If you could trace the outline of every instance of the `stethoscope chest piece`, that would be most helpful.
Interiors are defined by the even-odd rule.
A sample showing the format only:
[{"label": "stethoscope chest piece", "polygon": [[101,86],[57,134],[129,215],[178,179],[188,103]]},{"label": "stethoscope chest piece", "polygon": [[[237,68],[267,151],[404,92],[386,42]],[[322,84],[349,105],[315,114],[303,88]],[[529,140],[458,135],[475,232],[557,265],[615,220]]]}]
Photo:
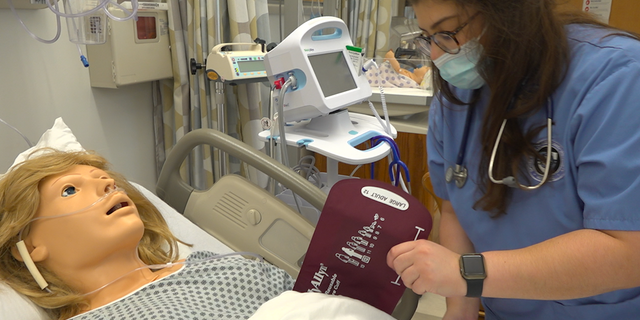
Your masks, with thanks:
[{"label": "stethoscope chest piece", "polygon": [[462,166],[463,165],[456,164],[454,169],[453,167],[449,167],[446,171],[445,178],[446,182],[450,182],[455,180],[455,183],[458,188],[462,188],[465,184],[468,176],[468,173],[466,167]]}]

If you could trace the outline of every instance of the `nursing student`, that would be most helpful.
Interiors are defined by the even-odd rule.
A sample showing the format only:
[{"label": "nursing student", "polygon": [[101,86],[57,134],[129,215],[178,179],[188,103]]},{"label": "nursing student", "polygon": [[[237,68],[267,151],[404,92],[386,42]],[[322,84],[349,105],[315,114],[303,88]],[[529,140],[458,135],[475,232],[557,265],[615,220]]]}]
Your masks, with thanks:
[{"label": "nursing student", "polygon": [[429,170],[436,195],[443,199],[439,244],[424,240],[402,243],[388,253],[388,263],[401,277],[405,285],[420,294],[430,292],[447,297],[447,309],[444,319],[477,319],[481,302],[489,319],[638,319],[640,310],[640,102],[640,43],[638,36],[603,24],[581,12],[558,12],[555,0],[414,0],[412,4],[423,33],[415,43],[432,60],[436,95],[430,110],[427,148]]}]

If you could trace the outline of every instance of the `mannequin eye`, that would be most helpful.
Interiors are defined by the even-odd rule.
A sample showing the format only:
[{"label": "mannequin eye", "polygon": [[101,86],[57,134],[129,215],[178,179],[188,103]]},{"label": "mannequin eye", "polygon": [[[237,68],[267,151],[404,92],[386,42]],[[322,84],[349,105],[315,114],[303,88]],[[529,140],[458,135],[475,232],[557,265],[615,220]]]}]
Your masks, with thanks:
[{"label": "mannequin eye", "polygon": [[73,186],[65,186],[63,190],[61,196],[63,197],[67,197],[76,194],[76,188]]}]

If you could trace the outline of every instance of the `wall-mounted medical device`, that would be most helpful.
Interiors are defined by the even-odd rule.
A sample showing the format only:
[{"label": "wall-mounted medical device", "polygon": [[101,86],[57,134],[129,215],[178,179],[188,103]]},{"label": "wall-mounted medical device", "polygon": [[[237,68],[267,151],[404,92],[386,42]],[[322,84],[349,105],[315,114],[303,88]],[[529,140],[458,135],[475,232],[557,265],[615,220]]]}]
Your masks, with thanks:
[{"label": "wall-mounted medical device", "polygon": [[[41,9],[48,8],[47,3],[43,0],[12,0],[13,7],[16,9]],[[0,1],[0,9],[6,9],[10,8],[9,4],[6,0],[4,1]],[[53,5],[56,1],[50,1]]]},{"label": "wall-mounted medical device", "polygon": [[265,65],[269,80],[274,81],[281,78],[287,79],[293,75],[297,80],[297,87],[291,89],[287,93],[284,109],[286,121],[300,120],[328,114],[369,98],[372,92],[366,77],[361,76],[350,61],[347,46],[353,46],[346,24],[340,19],[335,17],[320,17],[309,20],[295,30],[273,49],[265,55]]},{"label": "wall-mounted medical device", "polygon": [[[231,83],[242,83],[267,81],[267,74],[265,69],[264,58],[265,54],[264,45],[257,43],[225,43],[214,46],[211,51],[206,60],[206,76],[213,81]],[[233,46],[249,46],[249,50],[228,50]]]},{"label": "wall-mounted medical device", "polygon": [[[169,37],[167,9],[158,5],[155,9],[139,8],[137,20],[119,21],[108,21],[106,28],[106,43],[98,45],[87,45],[87,54],[89,61],[90,82],[92,87],[115,88],[126,85],[169,78],[173,77]],[[118,8],[109,8],[110,12],[118,17],[127,14]]]},{"label": "wall-mounted medical device", "polygon": [[[106,21],[110,19],[118,21],[136,20],[137,16],[137,12],[140,7],[137,0],[128,0],[129,9],[125,8],[125,3],[121,0],[61,0],[59,4],[57,0],[8,0],[0,2],[0,9],[4,8],[19,9],[38,9],[49,8],[57,17],[57,36],[49,40],[42,39],[30,31],[28,27],[22,22],[18,14],[14,11],[15,15],[20,21],[23,28],[37,40],[46,43],[53,43],[57,41],[61,26],[60,19],[62,17],[66,18],[69,38],[70,41],[77,44],[101,44],[105,42]],[[127,14],[123,16],[115,16],[108,9],[113,7],[123,9]]]}]

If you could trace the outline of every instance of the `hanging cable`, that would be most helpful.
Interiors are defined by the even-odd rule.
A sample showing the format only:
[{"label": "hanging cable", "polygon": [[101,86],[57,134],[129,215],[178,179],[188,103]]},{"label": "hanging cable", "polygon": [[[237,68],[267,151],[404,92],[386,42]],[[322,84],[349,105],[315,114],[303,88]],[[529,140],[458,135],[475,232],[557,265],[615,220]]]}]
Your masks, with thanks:
[{"label": "hanging cable", "polygon": [[[45,1],[48,7],[56,16],[56,35],[50,40],[43,39],[33,33],[25,24],[18,14],[13,4],[12,0],[6,0],[13,14],[17,19],[22,27],[31,37],[40,42],[47,44],[55,43],[60,37],[61,33],[61,24],[60,17],[71,18],[78,18],[90,15],[102,9],[108,17],[116,21],[126,21],[137,17],[138,7],[138,0],[131,0],[132,9],[131,11],[119,4],[110,0],[101,0],[94,8],[78,13],[64,13],[59,10],[59,5],[57,0],[46,0]],[[119,8],[128,15],[124,17],[118,17],[109,12],[107,5],[110,4]],[[82,63],[85,64],[86,57]],[[51,1],[55,1],[52,5]]]},{"label": "hanging cable", "polygon": [[[383,115],[385,119],[384,122],[381,118],[378,112],[375,108],[372,102],[368,99],[368,103],[373,115],[374,115],[387,135],[391,135],[392,133],[385,96],[383,88],[379,84],[378,88],[380,92],[381,103],[383,111]],[[375,67],[376,71],[380,72],[377,64],[374,59],[370,59],[363,64],[362,71],[367,73],[371,67]]]},{"label": "hanging cable", "polygon": [[296,173],[303,174],[304,178],[315,184],[316,187],[320,188],[324,187],[321,178],[319,169],[315,165],[315,157],[312,155],[308,155],[303,157],[299,160],[298,164],[292,168]]},{"label": "hanging cable", "polygon": [[[280,142],[278,146],[280,151],[281,161],[286,167],[290,168],[288,156],[287,143],[285,133],[285,127],[286,125],[284,115],[284,97],[287,91],[290,87],[294,89],[297,88],[297,81],[296,77],[290,74],[288,79],[281,85],[276,105],[277,109],[277,113],[273,118],[278,130],[276,137],[271,133],[271,139],[276,139]],[[292,195],[298,212],[301,213],[301,208],[296,194],[292,190]],[[279,84],[275,87],[278,88]]]},{"label": "hanging cable", "polygon": [[[78,13],[64,13],[59,11],[56,0],[56,7],[52,6],[51,3],[52,0],[48,0],[44,2],[46,2],[50,10],[59,17],[72,18],[77,18],[87,16],[96,12],[102,9],[112,19],[116,21],[126,21],[137,17],[138,7],[138,0],[131,0],[131,4],[132,10],[130,13],[128,9],[117,3],[110,0],[101,0],[95,7],[85,11]],[[124,17],[117,17],[110,13],[107,7],[109,4],[113,5],[119,8],[128,15]]]},{"label": "hanging cable", "polygon": [[[30,36],[36,40],[46,44],[50,44],[55,42],[59,39],[61,32],[61,25],[60,16],[56,16],[56,34],[53,39],[47,40],[43,39],[39,37],[29,30],[29,29],[22,20],[18,14],[13,4],[12,0],[6,0],[13,14],[17,19],[23,28]],[[55,6],[58,7],[58,3],[56,0]]]},{"label": "hanging cable", "polygon": [[[123,6],[111,0],[101,0],[95,7],[88,10],[77,13],[64,13],[59,10],[58,0],[44,0],[48,7],[56,16],[56,35],[50,40],[43,39],[33,33],[25,24],[18,14],[13,4],[12,0],[6,0],[12,12],[22,27],[31,37],[40,42],[47,44],[55,43],[60,37],[61,33],[61,23],[60,18],[64,17],[68,19],[67,23],[69,28],[73,28],[77,31],[83,28],[78,29],[76,18],[80,18],[88,16],[97,12],[102,9],[105,14],[113,20],[118,21],[125,21],[133,18],[137,19],[138,5],[138,0],[131,0],[132,11],[130,11]],[[110,4],[120,9],[127,15],[124,17],[118,17],[112,14],[107,7]],[[80,56],[80,60],[85,68],[90,67],[86,57],[82,52],[79,46],[77,46]],[[73,39],[71,29],[69,30],[70,40],[75,43],[92,43],[87,40]],[[105,32],[100,25],[96,26],[93,25],[94,21],[90,20],[90,28],[98,28],[101,32]],[[72,11],[71,6],[67,0],[65,11]],[[53,5],[50,1],[54,1]],[[102,17],[94,17],[98,19]],[[99,43],[104,40],[100,40]]]},{"label": "hanging cable", "polygon": [[19,130],[2,119],[0,117],[0,122],[1,122],[6,125],[12,129],[20,135],[21,135],[23,139],[24,139],[29,146],[30,148],[34,146],[33,145],[27,137],[23,134]]},{"label": "hanging cable", "polygon": [[280,148],[282,160],[285,166],[289,167],[288,151],[286,147],[287,145],[285,134],[285,127],[286,125],[284,117],[284,97],[288,89],[293,86],[294,88],[297,87],[297,82],[295,77],[291,76],[285,81],[280,90],[279,95],[279,103],[277,104],[278,110],[278,114],[275,121],[278,125],[279,132],[278,132],[280,144]]},{"label": "hanging cable", "polygon": [[80,44],[76,44],[77,49],[79,53],[81,62],[83,63],[84,67],[89,67],[89,63],[87,59],[84,55],[79,45]]},{"label": "hanging cable", "polygon": [[283,25],[282,15],[282,11],[283,1],[285,0],[280,0],[279,3],[279,28],[280,40],[281,42],[284,38],[283,31],[282,23]]},{"label": "hanging cable", "polygon": [[44,2],[46,2],[50,10],[59,17],[72,18],[77,18],[92,14],[96,12],[101,9],[103,9],[110,0],[104,0],[100,1],[96,7],[90,9],[82,12],[73,14],[74,13],[64,13],[58,10],[57,0],[55,8],[51,4],[52,0],[48,0]]},{"label": "hanging cable", "polygon": [[112,20],[117,21],[126,21],[132,19],[137,19],[138,5],[138,1],[136,0],[131,0],[132,10],[133,11],[130,11],[126,8],[116,2],[111,2],[110,4],[115,6],[122,10],[125,14],[125,17],[118,17],[112,14],[106,7],[104,8],[106,15],[110,17]]},{"label": "hanging cable", "polygon": [[354,177],[355,173],[364,165],[360,164],[358,165],[354,168],[349,176],[352,177]]},{"label": "hanging cable", "polygon": [[[275,159],[276,158],[275,153],[275,139],[273,139],[273,121],[275,112],[274,109],[274,92],[276,89],[273,84],[270,89],[270,92],[268,108],[268,118],[265,123],[267,125],[262,129],[269,129],[270,135],[268,148],[268,152],[269,156]],[[268,187],[271,194],[275,196],[275,183],[273,178],[269,177]]]}]

